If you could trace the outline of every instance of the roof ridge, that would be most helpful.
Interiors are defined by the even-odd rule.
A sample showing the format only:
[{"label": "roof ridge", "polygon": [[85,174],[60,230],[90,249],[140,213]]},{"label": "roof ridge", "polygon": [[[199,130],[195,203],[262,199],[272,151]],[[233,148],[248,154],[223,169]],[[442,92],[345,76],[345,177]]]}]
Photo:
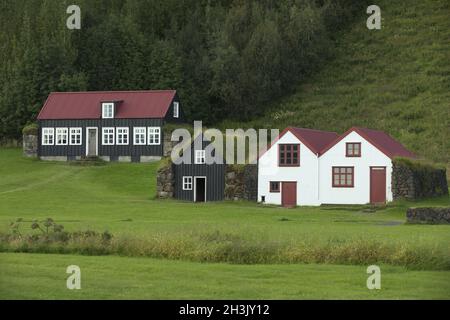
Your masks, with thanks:
[{"label": "roof ridge", "polygon": [[49,93],[51,94],[86,94],[107,93],[139,93],[168,92],[176,92],[176,89],[160,89],[156,90],[127,90],[107,91],[53,91]]},{"label": "roof ridge", "polygon": [[307,128],[299,127],[289,127],[293,129],[298,129],[312,131],[317,132],[332,133],[338,134],[337,132],[333,131],[328,131],[316,129]]}]

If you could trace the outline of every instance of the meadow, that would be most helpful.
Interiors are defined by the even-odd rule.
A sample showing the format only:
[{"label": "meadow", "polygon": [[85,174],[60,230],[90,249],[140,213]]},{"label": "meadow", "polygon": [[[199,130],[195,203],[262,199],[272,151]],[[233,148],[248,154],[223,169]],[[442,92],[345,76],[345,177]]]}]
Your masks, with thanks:
[{"label": "meadow", "polygon": [[[22,234],[36,234],[40,231],[29,229],[32,221],[51,217],[69,232],[92,230],[100,232],[107,231],[114,236],[108,245],[89,240],[61,245],[34,246],[21,243],[0,244],[0,298],[11,298],[270,298],[450,298],[449,278],[450,270],[449,227],[444,225],[405,225],[405,211],[408,206],[449,205],[449,198],[430,199],[417,202],[398,202],[375,209],[368,206],[329,206],[286,209],[247,202],[228,202],[197,204],[172,200],[154,199],[157,163],[147,164],[113,163],[100,166],[81,166],[65,163],[54,163],[22,158],[21,150],[2,148],[0,154],[0,234],[10,234],[10,223],[22,217]],[[66,276],[63,266],[69,263],[85,265],[87,289],[75,294],[68,292],[64,282],[55,281]],[[365,287],[366,269],[369,264],[380,264],[386,275],[386,289],[373,294]],[[105,277],[110,280],[106,286],[100,285]]]}]

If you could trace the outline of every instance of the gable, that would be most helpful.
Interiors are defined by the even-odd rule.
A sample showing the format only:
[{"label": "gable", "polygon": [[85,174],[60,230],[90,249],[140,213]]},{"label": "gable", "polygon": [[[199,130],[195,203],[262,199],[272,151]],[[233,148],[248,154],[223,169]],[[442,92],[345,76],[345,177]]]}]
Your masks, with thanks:
[{"label": "gable", "polygon": [[54,92],[49,95],[45,103],[38,116],[38,120],[75,119],[98,119],[102,117],[102,110],[101,106],[102,102],[116,102],[115,118],[129,119],[136,118],[164,118],[172,104],[176,96],[176,90],[157,90],[153,91],[121,91],[99,92]]}]

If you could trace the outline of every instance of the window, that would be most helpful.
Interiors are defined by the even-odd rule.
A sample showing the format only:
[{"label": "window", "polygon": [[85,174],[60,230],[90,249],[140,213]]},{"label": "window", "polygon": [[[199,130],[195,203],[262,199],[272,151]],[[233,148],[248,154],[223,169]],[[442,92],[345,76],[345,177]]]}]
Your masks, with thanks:
[{"label": "window", "polygon": [[68,143],[68,128],[56,128],[56,145],[67,145]]},{"label": "window", "polygon": [[148,127],[148,144],[151,145],[159,145],[160,143],[160,127]]},{"label": "window", "polygon": [[42,145],[54,145],[54,128],[43,128],[42,131]]},{"label": "window", "polygon": [[354,185],[354,168],[352,167],[333,167],[332,170],[333,178],[332,176],[333,182],[333,187],[353,187]]},{"label": "window", "polygon": [[205,162],[205,150],[196,150],[195,153],[195,164],[204,164]]},{"label": "window", "polygon": [[145,145],[146,143],[146,128],[144,127],[134,127],[134,144],[137,145]]},{"label": "window", "polygon": [[113,118],[114,116],[114,103],[103,103],[102,106],[102,118]]},{"label": "window", "polygon": [[123,127],[119,128],[116,128],[116,135],[117,133],[116,144],[119,145],[128,145],[129,143],[129,128],[127,127]]},{"label": "window", "polygon": [[299,160],[300,156],[300,145],[298,144],[279,144],[279,166],[299,166],[300,164]]},{"label": "window", "polygon": [[102,130],[103,134],[102,135],[102,139],[103,145],[114,145],[114,128],[103,128]]},{"label": "window", "polygon": [[174,102],[173,105],[173,117],[175,118],[179,118],[179,102]]},{"label": "window", "polygon": [[275,182],[271,181],[270,184],[270,192],[280,192],[280,182]]},{"label": "window", "polygon": [[192,190],[192,177],[188,176],[183,176],[183,190]]},{"label": "window", "polygon": [[69,144],[72,145],[81,145],[82,137],[82,129],[80,128],[70,128],[70,137]]},{"label": "window", "polygon": [[346,143],[346,157],[360,157],[361,155],[361,143]]}]

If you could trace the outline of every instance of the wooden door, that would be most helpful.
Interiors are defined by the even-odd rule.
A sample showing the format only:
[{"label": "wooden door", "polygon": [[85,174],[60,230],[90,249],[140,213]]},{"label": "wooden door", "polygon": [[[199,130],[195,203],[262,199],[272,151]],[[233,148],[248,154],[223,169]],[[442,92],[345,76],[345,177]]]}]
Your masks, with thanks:
[{"label": "wooden door", "polygon": [[386,167],[370,167],[370,202],[373,204],[386,203]]},{"label": "wooden door", "polygon": [[282,200],[282,206],[285,207],[293,207],[297,205],[297,183],[295,182],[282,182],[282,188],[281,192]]}]

